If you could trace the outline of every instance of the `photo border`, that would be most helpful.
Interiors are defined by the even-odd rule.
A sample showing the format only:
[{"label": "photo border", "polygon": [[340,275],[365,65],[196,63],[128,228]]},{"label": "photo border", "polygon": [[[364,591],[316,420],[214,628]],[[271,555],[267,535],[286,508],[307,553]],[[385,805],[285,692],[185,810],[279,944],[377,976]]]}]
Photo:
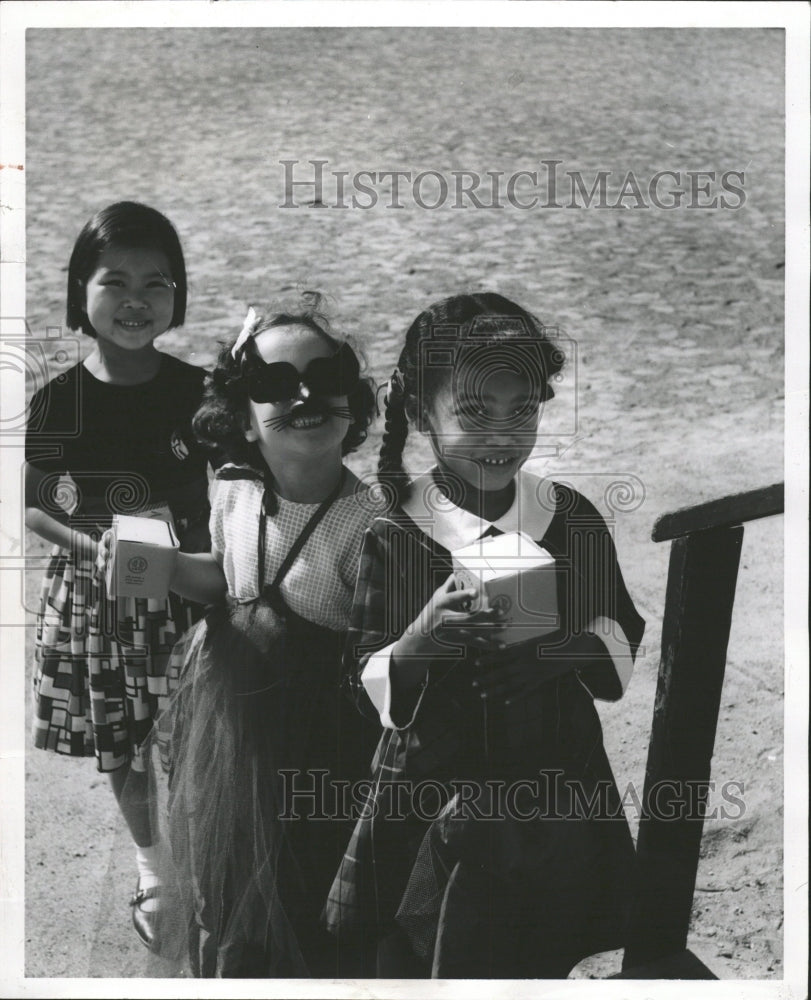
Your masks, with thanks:
[{"label": "photo border", "polygon": [[[179,3],[33,2],[7,0],[0,11],[0,94],[0,217],[2,245],[0,317],[25,317],[25,32],[27,28],[116,27],[375,26],[468,26],[783,27],[786,31],[786,281],[785,620],[786,640],[784,874],[785,912],[784,979],[702,983],[702,995],[717,997],[804,997],[807,983],[808,675],[808,322],[807,281],[809,270],[808,218],[809,24],[805,3],[600,3],[440,2],[370,3],[359,0],[276,2],[242,0],[213,4],[200,0]],[[569,981],[555,984],[518,981],[466,981],[440,984],[371,980],[354,987],[320,981],[262,980],[257,982],[131,979],[26,979],[23,974],[24,902],[24,691],[17,665],[24,661],[24,631],[18,589],[0,573],[2,697],[0,701],[0,799],[3,811],[0,848],[0,934],[4,955],[0,986],[3,996],[152,997],[156,995],[192,996],[387,997],[458,996],[472,997],[543,996],[598,996],[602,999],[695,995],[693,984],[638,981]],[[23,546],[13,527],[23,522],[19,489],[22,447],[2,444],[3,569],[22,572]],[[2,369],[2,416],[24,410],[24,384],[19,372]]]}]

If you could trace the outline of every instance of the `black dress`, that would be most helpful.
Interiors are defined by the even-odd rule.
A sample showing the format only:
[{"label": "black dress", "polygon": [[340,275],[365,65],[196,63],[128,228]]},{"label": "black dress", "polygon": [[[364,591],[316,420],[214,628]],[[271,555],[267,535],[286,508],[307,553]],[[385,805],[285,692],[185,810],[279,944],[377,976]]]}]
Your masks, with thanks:
[{"label": "black dress", "polygon": [[[615,699],[623,690],[609,658],[590,676],[575,663],[511,705],[486,706],[470,684],[476,673],[471,652],[459,659],[433,661],[411,717],[384,731],[376,755],[366,814],[359,819],[332,888],[325,913],[327,924],[336,931],[374,933],[381,944],[379,975],[454,978],[559,978],[589,954],[622,946],[634,849],[604,745],[591,690]],[[371,708],[362,679],[373,652],[392,643],[453,569],[449,550],[403,510],[375,521],[365,538],[347,650],[356,672],[356,692],[360,705]],[[608,529],[598,511],[576,491],[547,484],[551,507],[545,516],[521,516],[520,526],[544,525],[532,534],[557,560],[560,631],[545,641],[562,643],[597,622],[615,622],[626,641],[629,661],[639,645],[644,626],[626,590]],[[508,648],[503,657],[539,656],[535,643]],[[522,498],[532,500],[535,486],[523,472]],[[498,522],[504,531],[515,527],[507,515]]]}]

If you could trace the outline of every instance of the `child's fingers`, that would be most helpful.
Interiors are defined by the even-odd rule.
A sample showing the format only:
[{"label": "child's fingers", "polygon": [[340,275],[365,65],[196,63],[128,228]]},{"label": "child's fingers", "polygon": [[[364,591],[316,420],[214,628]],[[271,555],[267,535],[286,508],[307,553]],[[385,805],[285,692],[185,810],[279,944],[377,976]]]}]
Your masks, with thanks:
[{"label": "child's fingers", "polygon": [[488,609],[476,611],[469,615],[469,622],[471,626],[482,625],[491,628],[496,628],[503,629],[502,621],[504,617],[504,612],[498,608],[488,608]]},{"label": "child's fingers", "polygon": [[468,624],[470,619],[470,615],[463,611],[456,611],[449,608],[441,608],[439,615],[439,623],[443,630],[453,629],[457,630]]},{"label": "child's fingers", "polygon": [[460,632],[463,641],[467,644],[475,647],[483,652],[499,652],[506,649],[506,644],[496,636],[484,635],[478,632],[462,629]]},{"label": "child's fingers", "polygon": [[97,555],[105,559],[109,556],[112,547],[113,533],[109,528],[101,536],[97,545]]},{"label": "child's fingers", "polygon": [[457,579],[454,573],[451,573],[439,587],[436,592],[438,594],[448,594],[457,591],[458,587]]},{"label": "child's fingers", "polygon": [[455,623],[450,623],[443,627],[443,636],[451,641],[456,641],[475,648],[482,653],[504,650],[506,646],[503,640],[503,630],[494,627],[485,632],[480,629],[474,630],[466,627],[470,616],[458,616]]},{"label": "child's fingers", "polygon": [[[441,609],[458,609],[467,612],[472,602],[477,596],[477,591],[474,589],[460,589],[458,590],[442,591],[436,601],[436,606]],[[465,616],[469,617],[469,613]]]},{"label": "child's fingers", "polygon": [[446,621],[488,634],[498,631],[502,632],[504,627],[496,617],[491,616],[489,612],[476,612],[472,614],[463,608],[457,608],[451,603],[440,605],[438,609],[440,619],[443,623]]},{"label": "child's fingers", "polygon": [[96,547],[96,551],[94,571],[94,575],[96,579],[100,579],[104,574],[109,560],[111,556],[112,548],[113,533],[111,529],[107,529],[101,536]]},{"label": "child's fingers", "polygon": [[505,627],[501,621],[499,613],[488,610],[483,612],[479,612],[466,616],[465,620],[460,622],[460,626],[465,632],[466,636],[484,639],[483,645],[499,649],[504,649],[506,645],[504,641]]}]

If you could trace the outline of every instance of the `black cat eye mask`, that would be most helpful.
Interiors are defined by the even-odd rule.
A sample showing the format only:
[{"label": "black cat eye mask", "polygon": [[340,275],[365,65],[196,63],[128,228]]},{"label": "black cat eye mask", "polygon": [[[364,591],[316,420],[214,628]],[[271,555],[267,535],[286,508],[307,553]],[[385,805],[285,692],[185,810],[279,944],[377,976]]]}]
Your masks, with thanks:
[{"label": "black cat eye mask", "polygon": [[359,384],[360,367],[359,361],[349,344],[342,344],[332,356],[312,359],[302,373],[290,362],[275,362],[268,364],[262,360],[255,347],[251,350],[253,342],[249,341],[245,352],[250,358],[250,367],[244,375],[249,396],[256,403],[277,403],[296,398],[299,392],[300,385],[304,384],[312,395],[323,397],[348,396]]}]

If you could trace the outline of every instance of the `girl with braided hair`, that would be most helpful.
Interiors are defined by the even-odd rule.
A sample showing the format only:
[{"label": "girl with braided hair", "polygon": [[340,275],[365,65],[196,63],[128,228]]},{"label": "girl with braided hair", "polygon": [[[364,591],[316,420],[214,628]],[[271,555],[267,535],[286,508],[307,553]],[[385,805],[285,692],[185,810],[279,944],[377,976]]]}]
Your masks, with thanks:
[{"label": "girl with braided hair", "polygon": [[[370,792],[332,887],[324,918],[333,932],[373,935],[378,942],[378,975],[390,977],[489,978],[563,978],[583,956],[621,946],[633,845],[605,751],[594,698],[617,700],[625,690],[644,626],[626,590],[610,534],[600,514],[584,496],[523,469],[534,448],[541,409],[553,395],[549,381],[562,368],[563,357],[536,316],[498,294],[485,293],[450,297],[421,312],[409,329],[386,399],[386,427],[379,460],[379,483],[389,493],[390,513],[375,520],[365,536],[346,653],[359,704],[385,727],[376,753]],[[510,643],[500,610],[469,611],[478,592],[455,582],[451,552],[483,537],[510,531],[526,533],[555,558],[559,628],[541,639]],[[403,450],[411,428],[428,437],[436,465],[411,481],[402,466]]]}]

